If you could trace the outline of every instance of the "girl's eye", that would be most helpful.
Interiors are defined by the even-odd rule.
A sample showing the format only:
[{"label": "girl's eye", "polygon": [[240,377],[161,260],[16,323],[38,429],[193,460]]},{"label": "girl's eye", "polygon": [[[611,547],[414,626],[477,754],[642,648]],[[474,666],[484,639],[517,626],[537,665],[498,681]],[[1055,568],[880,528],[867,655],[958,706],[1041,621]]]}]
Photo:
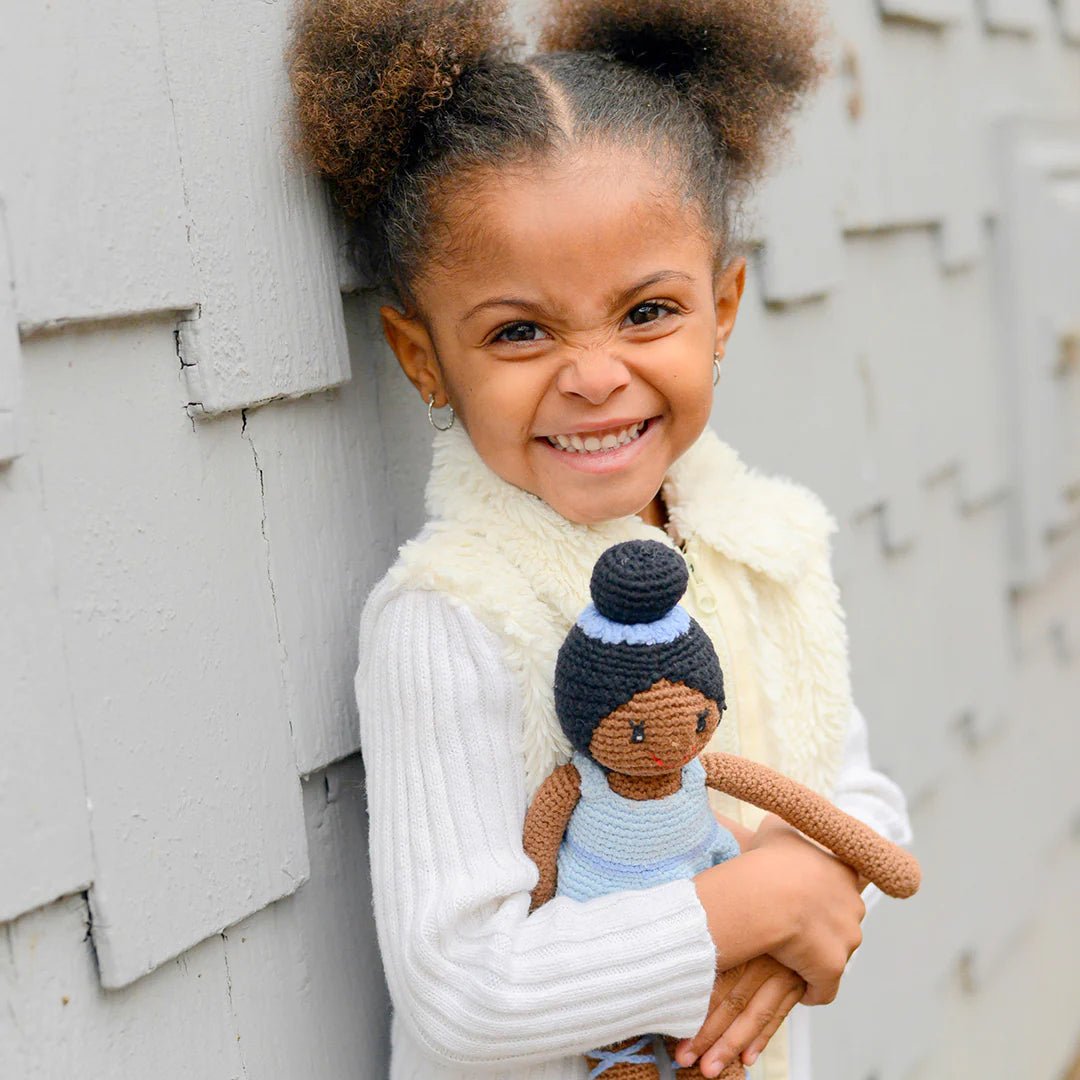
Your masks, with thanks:
[{"label": "girl's eye", "polygon": [[533,322],[515,322],[505,326],[497,331],[491,342],[505,341],[512,343],[531,343],[537,341],[539,337],[529,336],[530,333],[540,333],[540,328]]},{"label": "girl's eye", "polygon": [[632,730],[631,731],[630,741],[633,743],[639,743],[644,741],[645,737],[644,723],[633,723],[631,726]]},{"label": "girl's eye", "polygon": [[[678,309],[673,305],[658,301],[649,301],[636,306],[627,316],[635,325],[643,325],[663,318],[660,312],[672,314],[676,313]],[[639,317],[644,313],[646,317]]]},{"label": "girl's eye", "polygon": [[698,713],[697,718],[697,733],[703,733],[706,729],[709,712],[706,708]]}]

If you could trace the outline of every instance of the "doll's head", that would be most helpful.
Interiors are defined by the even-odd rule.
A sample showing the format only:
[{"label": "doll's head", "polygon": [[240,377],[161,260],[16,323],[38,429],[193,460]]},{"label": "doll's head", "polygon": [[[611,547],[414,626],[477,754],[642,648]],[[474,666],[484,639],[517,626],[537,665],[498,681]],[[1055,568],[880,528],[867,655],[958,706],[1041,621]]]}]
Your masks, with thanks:
[{"label": "doll's head", "polygon": [[677,771],[702,750],[714,732],[724,709],[723,677],[713,645],[701,628],[678,603],[688,583],[686,564],[677,553],[660,542],[635,540],[615,545],[604,552],[595,564],[590,585],[593,602],[581,614],[559,651],[554,682],[556,710],[563,730],[572,746],[610,770],[632,776],[655,776]]},{"label": "doll's head", "polygon": [[819,72],[814,23],[805,0],[551,0],[536,54],[519,61],[500,0],[305,0],[291,56],[302,148],[331,183],[349,223],[352,258],[366,281],[386,287],[397,304],[381,308],[386,337],[425,402],[450,403],[481,457],[500,477],[542,498],[571,521],[592,522],[639,512],[654,498],[669,466],[703,431],[711,407],[714,356],[723,356],[746,278],[733,229],[740,200],[783,128],[786,115]]}]

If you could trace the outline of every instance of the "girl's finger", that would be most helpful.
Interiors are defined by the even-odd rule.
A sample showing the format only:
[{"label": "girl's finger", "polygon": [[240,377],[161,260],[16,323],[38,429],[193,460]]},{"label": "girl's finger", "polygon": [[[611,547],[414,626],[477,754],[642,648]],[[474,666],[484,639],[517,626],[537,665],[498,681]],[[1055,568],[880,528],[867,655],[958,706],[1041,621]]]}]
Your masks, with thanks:
[{"label": "girl's finger", "polygon": [[748,1067],[754,1064],[793,1007],[798,1003],[804,991],[803,987],[798,987],[790,991],[777,1010],[776,1015],[750,1044],[742,1055],[743,1064]]},{"label": "girl's finger", "polygon": [[780,1012],[781,1006],[791,995],[790,981],[780,978],[767,980],[735,1019],[730,1023],[720,1038],[702,1054],[699,1065],[704,1077],[716,1077],[724,1066],[737,1059],[778,1016],[782,1020],[785,1014]]},{"label": "girl's finger", "polygon": [[681,1044],[676,1048],[676,1061],[681,1065],[690,1065],[722,1036],[734,1019],[739,1016],[763,984],[760,974],[750,969],[741,975],[718,1003],[710,1008],[710,1012],[700,1030],[689,1042]]}]

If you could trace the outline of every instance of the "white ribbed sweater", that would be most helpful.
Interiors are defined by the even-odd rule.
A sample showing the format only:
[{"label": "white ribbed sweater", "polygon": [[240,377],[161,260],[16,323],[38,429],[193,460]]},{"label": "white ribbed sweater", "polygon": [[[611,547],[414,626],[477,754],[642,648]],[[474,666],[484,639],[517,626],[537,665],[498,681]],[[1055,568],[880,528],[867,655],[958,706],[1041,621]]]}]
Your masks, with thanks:
[{"label": "white ribbed sweater", "polygon": [[[528,916],[529,895],[538,874],[522,848],[521,830],[527,803],[520,691],[503,657],[503,645],[470,612],[439,592],[401,588],[385,578],[371,595],[362,618],[356,689],[367,780],[374,910],[384,966],[393,1006],[391,1079],[458,1080],[479,1076],[521,1080],[584,1080],[584,1051],[649,1030],[690,1037],[703,1022],[714,976],[715,953],[692,882],[680,881],[632,894],[619,893],[582,903],[557,898]],[[834,801],[899,843],[910,836],[903,796],[893,783],[870,767],[864,722],[853,710]],[[792,1016],[792,1080],[807,1080],[810,1068],[803,1019]]]}]

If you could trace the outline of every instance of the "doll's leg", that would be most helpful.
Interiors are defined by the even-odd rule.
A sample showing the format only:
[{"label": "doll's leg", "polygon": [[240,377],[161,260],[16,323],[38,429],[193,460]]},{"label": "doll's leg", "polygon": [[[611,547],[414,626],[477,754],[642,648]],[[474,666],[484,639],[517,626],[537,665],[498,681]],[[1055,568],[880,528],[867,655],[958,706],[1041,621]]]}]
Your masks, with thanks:
[{"label": "doll's leg", "polygon": [[[736,1061],[731,1063],[721,1072],[716,1080],[745,1080],[745,1071],[740,1062]],[[702,1080],[703,1075],[699,1069],[698,1062],[690,1066],[675,1066],[675,1075],[678,1080]],[[674,1055],[675,1047],[680,1040],[670,1036],[664,1036],[664,1042],[670,1059],[674,1062]]]},{"label": "doll's leg", "polygon": [[590,1080],[659,1080],[659,1073],[653,1048],[651,1034],[625,1040],[586,1054],[586,1059],[590,1068]]}]

